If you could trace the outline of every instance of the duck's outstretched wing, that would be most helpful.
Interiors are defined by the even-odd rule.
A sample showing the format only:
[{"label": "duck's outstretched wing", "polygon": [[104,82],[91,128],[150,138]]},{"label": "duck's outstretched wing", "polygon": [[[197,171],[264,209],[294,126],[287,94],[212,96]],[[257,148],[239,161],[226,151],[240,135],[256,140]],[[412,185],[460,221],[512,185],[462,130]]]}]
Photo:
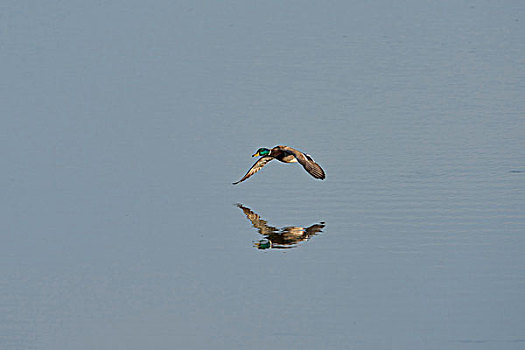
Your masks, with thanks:
[{"label": "duck's outstretched wing", "polygon": [[323,169],[308,155],[301,152],[301,156],[297,158],[299,163],[302,165],[309,174],[318,179],[325,179],[325,173]]},{"label": "duck's outstretched wing", "polygon": [[318,179],[325,179],[325,173],[323,169],[312,159],[310,155],[307,154],[287,146],[283,146],[283,149],[288,152],[291,153],[304,168],[309,174]]},{"label": "duck's outstretched wing", "polygon": [[243,178],[242,178],[238,181],[233,183],[233,185],[237,184],[245,180],[260,170],[269,162],[273,159],[275,159],[273,157],[265,156],[256,161],[253,165],[244,176]]}]

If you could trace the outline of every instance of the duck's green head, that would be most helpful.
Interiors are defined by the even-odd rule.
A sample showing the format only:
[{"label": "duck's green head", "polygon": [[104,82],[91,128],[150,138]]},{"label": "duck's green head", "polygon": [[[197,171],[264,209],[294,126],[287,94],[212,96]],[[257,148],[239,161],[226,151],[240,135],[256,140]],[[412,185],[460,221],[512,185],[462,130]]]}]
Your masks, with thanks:
[{"label": "duck's green head", "polygon": [[259,148],[256,153],[252,155],[252,157],[263,156],[267,156],[270,152],[270,150],[266,148]]}]

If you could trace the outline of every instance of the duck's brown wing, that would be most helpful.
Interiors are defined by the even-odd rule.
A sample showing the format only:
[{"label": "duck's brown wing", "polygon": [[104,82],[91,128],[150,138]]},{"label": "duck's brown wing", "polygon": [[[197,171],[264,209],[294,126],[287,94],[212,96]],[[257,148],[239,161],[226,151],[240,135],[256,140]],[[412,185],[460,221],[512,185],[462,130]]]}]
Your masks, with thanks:
[{"label": "duck's brown wing", "polygon": [[280,146],[284,150],[294,155],[297,160],[304,168],[309,174],[318,179],[325,179],[325,173],[323,169],[311,158],[311,156],[307,154],[287,146]]},{"label": "duck's brown wing", "polygon": [[233,183],[234,185],[239,183],[245,180],[263,168],[267,163],[273,159],[275,159],[273,157],[265,156],[256,161],[253,165],[244,176],[243,178],[242,178],[238,181]]}]

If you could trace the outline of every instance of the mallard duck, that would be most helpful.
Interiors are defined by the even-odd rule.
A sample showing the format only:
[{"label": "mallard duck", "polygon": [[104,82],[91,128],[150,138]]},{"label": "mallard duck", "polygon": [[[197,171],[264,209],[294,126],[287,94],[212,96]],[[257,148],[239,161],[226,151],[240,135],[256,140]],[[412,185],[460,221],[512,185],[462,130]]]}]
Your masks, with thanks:
[{"label": "mallard duck", "polygon": [[309,174],[318,179],[325,179],[325,171],[307,154],[287,146],[278,145],[271,149],[263,148],[259,148],[256,153],[251,156],[254,157],[261,156],[241,179],[233,184],[237,184],[247,179],[260,170],[269,162],[274,159],[276,159],[284,163],[292,163],[299,162]]}]

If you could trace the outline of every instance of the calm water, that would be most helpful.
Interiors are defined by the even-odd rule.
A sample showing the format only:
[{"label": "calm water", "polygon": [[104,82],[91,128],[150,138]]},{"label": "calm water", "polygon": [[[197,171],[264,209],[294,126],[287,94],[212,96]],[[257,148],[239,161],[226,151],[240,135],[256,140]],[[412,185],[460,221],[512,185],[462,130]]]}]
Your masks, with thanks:
[{"label": "calm water", "polygon": [[[323,349],[524,349],[525,342],[525,6],[522,1],[404,1],[304,3],[283,1],[199,3],[193,1],[72,3],[3,1],[0,7],[1,111],[0,146],[2,157],[0,216],[0,349]],[[251,156],[258,148],[286,144],[310,153],[328,174],[325,181],[314,180],[298,165],[273,162],[247,181],[232,187],[253,163]]]}]

